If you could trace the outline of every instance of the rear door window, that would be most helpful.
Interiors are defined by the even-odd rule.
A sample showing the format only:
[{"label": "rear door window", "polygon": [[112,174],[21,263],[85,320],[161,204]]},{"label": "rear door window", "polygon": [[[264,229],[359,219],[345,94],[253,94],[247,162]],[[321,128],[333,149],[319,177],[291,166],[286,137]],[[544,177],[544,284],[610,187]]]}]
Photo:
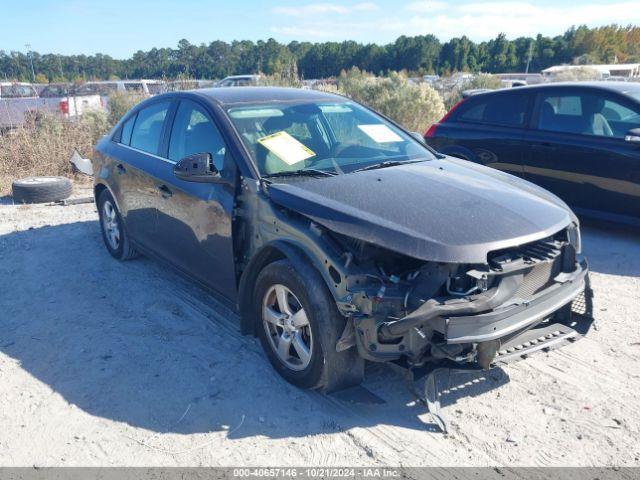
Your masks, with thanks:
[{"label": "rear door window", "polygon": [[136,119],[136,115],[134,115],[125,122],[122,128],[120,142],[125,145],[130,145],[131,137],[134,124]]},{"label": "rear door window", "polygon": [[630,129],[640,127],[640,117],[639,113],[602,93],[581,92],[569,94],[558,93],[554,94],[542,94],[540,98],[540,105],[538,117],[538,129],[542,130],[576,134],[622,138]]},{"label": "rear door window", "polygon": [[524,127],[525,119],[529,101],[529,96],[524,93],[510,93],[512,94],[489,95],[484,98],[472,100],[471,104],[457,115],[458,120],[465,122],[474,122],[513,127]]},{"label": "rear door window", "polygon": [[165,119],[171,102],[160,102],[145,108],[139,111],[131,135],[130,146],[137,149],[153,154],[158,154],[160,140]]}]

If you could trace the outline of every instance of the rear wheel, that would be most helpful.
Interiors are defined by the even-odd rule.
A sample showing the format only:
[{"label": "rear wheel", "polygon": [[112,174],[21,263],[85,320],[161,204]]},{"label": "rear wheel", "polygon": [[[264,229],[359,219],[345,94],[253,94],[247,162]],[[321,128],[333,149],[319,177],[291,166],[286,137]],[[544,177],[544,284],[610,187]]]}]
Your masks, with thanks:
[{"label": "rear wheel", "polygon": [[346,319],[338,312],[335,302],[318,272],[309,265],[301,265],[296,270],[288,260],[279,260],[267,266],[258,276],[254,292],[259,314],[257,330],[264,350],[274,368],[289,382],[301,388],[320,388],[327,391],[333,391],[361,383],[365,363],[354,348],[340,352],[336,352],[336,344],[344,328]]},{"label": "rear wheel", "polygon": [[98,197],[98,209],[103,239],[109,253],[115,258],[122,261],[134,258],[139,255],[131,244],[119,211],[111,194],[108,190],[103,190]]}]

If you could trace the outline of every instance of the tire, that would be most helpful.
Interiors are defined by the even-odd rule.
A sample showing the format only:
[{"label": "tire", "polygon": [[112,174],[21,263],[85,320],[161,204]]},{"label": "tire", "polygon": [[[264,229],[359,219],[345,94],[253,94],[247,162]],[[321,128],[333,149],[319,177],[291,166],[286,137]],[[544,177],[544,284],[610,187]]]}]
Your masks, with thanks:
[{"label": "tire", "polygon": [[113,198],[110,192],[105,189],[100,194],[97,201],[98,207],[99,217],[103,240],[108,251],[114,258],[120,261],[128,260],[140,256],[131,244],[119,211]]},{"label": "tire", "polygon": [[72,192],[72,182],[68,178],[62,177],[46,177],[28,177],[23,179],[17,180],[12,183],[12,193],[15,201],[25,203],[45,203],[59,201],[68,198]]},{"label": "tire", "polygon": [[[256,328],[265,353],[275,370],[288,382],[303,389],[320,389],[327,392],[343,389],[361,383],[364,373],[364,361],[357,353],[355,348],[340,352],[336,352],[336,344],[344,329],[346,320],[338,311],[335,302],[319,273],[310,265],[304,264],[293,267],[289,260],[280,260],[266,266],[258,275],[254,291],[258,315]],[[290,313],[279,318],[283,313],[278,299],[282,291],[281,287],[288,291],[287,296]],[[310,355],[307,363],[299,348],[300,341],[304,342]],[[285,355],[277,352],[280,345],[284,345]],[[288,348],[286,342],[282,344],[283,338],[291,338]],[[299,315],[299,306],[305,315]],[[265,321],[265,317],[269,317],[272,321]],[[303,326],[305,317],[308,325]],[[288,361],[283,360],[284,356],[288,356]],[[276,322],[281,322],[283,326],[278,326]],[[266,314],[266,307],[271,310]]]}]

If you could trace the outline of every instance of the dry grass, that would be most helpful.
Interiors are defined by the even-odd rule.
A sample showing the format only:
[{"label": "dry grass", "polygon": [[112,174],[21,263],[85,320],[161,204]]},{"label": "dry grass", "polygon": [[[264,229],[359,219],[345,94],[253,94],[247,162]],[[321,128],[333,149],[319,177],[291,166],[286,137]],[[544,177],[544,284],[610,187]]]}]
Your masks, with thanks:
[{"label": "dry grass", "polygon": [[68,176],[72,173],[69,160],[75,148],[82,155],[88,157],[92,155],[93,147],[100,136],[108,130],[109,126],[106,114],[102,113],[87,113],[78,121],[70,121],[61,119],[52,115],[44,115],[36,122],[32,122],[0,136],[0,195],[10,194],[12,180],[34,175],[64,175]]},{"label": "dry grass", "polygon": [[86,112],[81,119],[72,121],[63,119],[52,114],[42,113],[39,118],[5,134],[0,134],[0,196],[11,194],[11,185],[14,180],[28,176],[41,175],[54,175],[71,176],[72,172],[69,160],[75,148],[84,157],[91,158],[96,141],[103,135],[134,105],[145,97],[138,94],[126,93],[116,93],[111,96],[109,101],[110,113],[100,112]]},{"label": "dry grass", "polygon": [[115,125],[124,114],[125,114],[135,105],[146,98],[144,94],[133,92],[115,92],[109,95],[109,117],[108,117],[110,125]]}]

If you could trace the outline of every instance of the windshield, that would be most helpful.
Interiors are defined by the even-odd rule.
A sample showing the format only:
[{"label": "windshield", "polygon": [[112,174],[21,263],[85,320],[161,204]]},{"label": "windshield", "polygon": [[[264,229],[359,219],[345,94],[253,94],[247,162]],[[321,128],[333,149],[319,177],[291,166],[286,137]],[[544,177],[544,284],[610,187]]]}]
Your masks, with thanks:
[{"label": "windshield", "polygon": [[250,153],[262,176],[311,169],[337,173],[348,173],[367,166],[387,162],[429,160],[435,158],[429,149],[415,139],[374,113],[353,102],[310,102],[290,104],[260,104],[230,108],[227,113]]}]

